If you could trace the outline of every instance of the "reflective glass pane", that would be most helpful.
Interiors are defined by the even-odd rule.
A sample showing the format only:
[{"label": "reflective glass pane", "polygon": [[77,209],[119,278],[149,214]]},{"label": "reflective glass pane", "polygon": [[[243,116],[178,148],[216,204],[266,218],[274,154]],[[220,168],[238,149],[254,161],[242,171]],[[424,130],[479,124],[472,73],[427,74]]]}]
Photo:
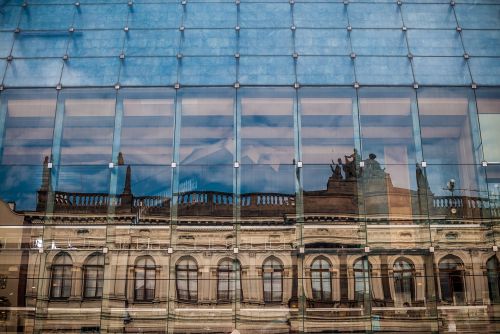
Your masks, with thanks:
[{"label": "reflective glass pane", "polygon": [[290,5],[285,3],[242,3],[240,6],[239,23],[242,28],[289,28],[292,24]]},{"label": "reflective glass pane", "polygon": [[410,29],[407,33],[408,39],[408,43],[410,47],[410,51],[413,55],[420,56],[462,56],[464,53],[463,47],[460,38],[460,33],[454,30],[422,30]]},{"label": "reflective glass pane", "polygon": [[204,56],[208,55],[219,56],[227,55],[228,56],[233,56],[236,52],[237,36],[234,29],[186,29],[182,35],[182,45],[181,52],[183,55]]},{"label": "reflective glass pane", "polygon": [[468,85],[471,83],[471,79],[466,60],[462,57],[414,57],[413,60],[415,79],[417,83],[427,85]]},{"label": "reflective glass pane", "polygon": [[234,131],[233,127],[234,119],[234,99],[235,91],[232,89],[191,90],[187,89],[182,91],[181,102],[182,113],[180,135],[179,161],[181,165],[191,164],[198,165],[212,164],[217,165],[221,164],[232,165],[234,158]]},{"label": "reflective glass pane", "polygon": [[234,4],[214,3],[189,3],[186,7],[184,14],[183,21],[184,26],[188,28],[234,28],[237,24],[237,8]]},{"label": "reflective glass pane", "polygon": [[236,80],[236,61],[234,57],[183,57],[180,66],[180,83],[184,85],[228,85],[233,84]]},{"label": "reflective glass pane", "polygon": [[76,29],[123,29],[126,25],[128,13],[128,7],[126,3],[106,4],[82,4],[76,12],[74,19],[73,24]]},{"label": "reflective glass pane", "polygon": [[172,85],[177,82],[178,62],[175,57],[127,57],[122,63],[120,77],[120,84],[131,86],[161,86]]},{"label": "reflective glass pane", "polygon": [[347,30],[343,29],[299,29],[295,32],[296,50],[299,55],[348,55],[350,52],[349,37]]},{"label": "reflective glass pane", "polygon": [[356,76],[359,83],[368,85],[375,84],[385,84],[390,85],[399,84],[401,85],[413,83],[413,76],[410,61],[405,57],[376,57],[360,56],[355,59],[356,72]]},{"label": "reflective glass pane", "polygon": [[348,6],[349,23],[354,28],[399,28],[403,26],[399,9],[396,3],[385,4],[361,3],[354,3]]},{"label": "reflective glass pane", "polygon": [[380,55],[386,56],[387,55],[399,55],[403,56],[408,54],[408,49],[405,36],[403,32],[398,30],[379,29],[375,30],[363,29],[354,29],[349,36],[351,36],[352,50],[356,55],[369,55],[373,56]]},{"label": "reflective glass pane", "polygon": [[454,29],[457,25],[453,9],[454,8],[447,3],[439,4],[405,4],[402,10],[402,15],[405,25],[410,28],[415,28],[432,29],[430,28],[444,29],[449,28]]},{"label": "reflective glass pane", "polygon": [[82,86],[112,86],[118,82],[118,79],[120,67],[120,60],[117,56],[116,58],[70,58],[65,64],[61,80],[63,86],[71,86],[75,87]]},{"label": "reflective glass pane", "polygon": [[292,55],[293,51],[293,46],[292,31],[289,29],[242,29],[239,34],[239,53],[243,55]]},{"label": "reflective glass pane", "polygon": [[[182,12],[182,8],[179,2],[167,3],[140,3],[136,1],[130,12],[128,19],[128,24],[130,28],[151,28],[151,22],[155,22],[155,28],[177,28],[181,26]],[[161,31],[155,31],[156,34],[160,35]]]},{"label": "reflective glass pane", "polygon": [[297,61],[297,79],[300,84],[321,84],[325,85],[332,84],[339,84],[348,85],[354,83],[354,66],[352,61],[348,56],[343,57],[335,56],[331,57],[323,56],[301,56]]},{"label": "reflective glass pane", "polygon": [[473,56],[500,56],[500,33],[496,30],[462,30],[462,38],[465,50],[465,52]]},{"label": "reflective glass pane", "polygon": [[[156,89],[152,90],[138,89],[126,89],[120,91],[118,97],[118,103],[122,104],[123,116],[121,124],[120,151],[122,155],[119,164],[148,165],[162,165],[169,166],[172,160],[173,141],[174,105],[174,92],[168,89]],[[140,167],[134,167],[135,170]],[[166,168],[168,172],[170,168]]]},{"label": "reflective glass pane", "polygon": [[113,133],[115,118],[115,98],[116,94],[114,91],[80,90],[66,90],[59,97],[59,103],[63,103],[64,109],[64,120],[60,145],[61,149],[60,153],[61,157],[59,162],[63,165],[74,164],[100,164],[106,166],[111,161],[111,157],[113,138]]},{"label": "reflective glass pane", "polygon": [[75,6],[69,5],[35,6],[27,6],[22,12],[19,27],[24,30],[66,30],[71,26],[75,10]]},{"label": "reflective glass pane", "polygon": [[69,42],[68,50],[67,54],[71,57],[75,57],[112,56],[116,57],[121,53],[123,45],[124,32],[118,30],[114,31],[110,30],[90,30],[86,31],[76,31],[72,33]]},{"label": "reflective glass pane", "polygon": [[50,33],[44,32],[25,32],[15,36],[16,38],[12,52],[13,57],[62,57],[66,52],[69,34],[65,32]]},{"label": "reflective glass pane", "polygon": [[294,121],[293,112],[295,103],[294,91],[289,89],[262,88],[260,89],[249,89],[241,90],[241,97],[239,101],[241,110],[241,162],[244,164],[292,164],[294,159]]},{"label": "reflective glass pane", "polygon": [[455,9],[455,11],[459,25],[464,28],[479,29],[498,29],[500,22],[500,6],[498,5],[492,6],[494,5],[466,4],[459,4]]},{"label": "reflective glass pane", "polygon": [[131,30],[126,34],[125,39],[124,53],[128,56],[174,56],[178,53],[180,34],[179,30],[175,30]]},{"label": "reflective glass pane", "polygon": [[470,58],[469,64],[473,82],[482,85],[500,85],[500,64],[497,58],[488,57],[480,58]]},{"label": "reflective glass pane", "polygon": [[478,112],[481,131],[481,135],[484,157],[485,161],[500,162],[500,147],[498,146],[499,138],[498,130],[500,127],[500,92],[496,89],[490,89],[485,88],[477,90],[476,94]]},{"label": "reflective glass pane", "polygon": [[15,59],[8,64],[4,79],[4,85],[12,87],[26,87],[27,85],[37,87],[55,87],[59,82],[63,65],[62,59]]},{"label": "reflective glass pane", "polygon": [[260,85],[272,84],[289,85],[295,83],[294,66],[293,57],[277,56],[272,57],[256,56],[241,56],[239,63],[238,80],[241,84]]},{"label": "reflective glass pane", "polygon": [[303,3],[296,3],[293,8],[294,20],[295,25],[300,28],[304,27],[307,28],[345,28],[348,24],[346,7],[340,3],[317,3],[313,4]]},{"label": "reflective glass pane", "polygon": [[18,27],[19,19],[21,12],[22,8],[19,6],[3,6],[2,10],[0,13],[0,29],[3,30],[12,30],[12,31]]},{"label": "reflective glass pane", "polygon": [[481,159],[479,152],[477,117],[475,110],[475,102],[472,90],[456,88],[425,88],[417,91],[423,153],[425,162],[436,164],[470,164],[479,163]]},{"label": "reflective glass pane", "polygon": [[10,32],[0,32],[0,57],[5,58],[11,53],[11,51],[14,41],[14,34]]}]

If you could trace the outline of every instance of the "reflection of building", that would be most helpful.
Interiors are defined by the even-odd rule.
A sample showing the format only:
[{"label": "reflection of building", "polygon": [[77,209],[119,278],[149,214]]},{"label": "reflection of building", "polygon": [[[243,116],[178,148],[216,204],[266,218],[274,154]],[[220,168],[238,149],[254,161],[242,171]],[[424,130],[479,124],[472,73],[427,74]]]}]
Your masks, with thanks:
[{"label": "reflection of building", "polygon": [[271,333],[420,332],[497,333],[500,307],[498,238],[500,170],[499,130],[500,126],[500,6],[493,0],[375,0],[351,1],[239,0],[37,1],[2,0],[0,8],[0,333]]},{"label": "reflection of building", "polygon": [[[294,212],[298,202],[294,195],[274,193],[241,194],[239,243],[235,244],[233,226],[234,198],[232,194],[212,191],[179,193],[177,197],[178,224],[171,225],[171,198],[158,196],[134,197],[131,185],[133,167],[126,168],[123,192],[118,195],[58,192],[51,191],[49,169],[44,167],[36,212],[24,212],[24,220],[4,206],[5,225],[16,219],[22,230],[13,225],[5,236],[7,254],[0,254],[9,265],[6,280],[15,283],[14,272],[19,275],[18,286],[7,288],[27,297],[5,302],[6,311],[12,304],[20,306],[4,316],[9,330],[52,332],[173,332],[177,333],[232,332],[236,321],[241,332],[287,332],[364,331],[374,327],[390,331],[408,330],[426,332],[457,325],[457,331],[479,330],[496,331],[495,304],[500,297],[499,262],[493,251],[475,245],[488,243],[489,229],[479,224],[471,224],[474,218],[481,217],[480,207],[466,208],[473,199],[458,197],[446,199],[451,206],[444,206],[431,192],[420,167],[415,170],[425,188],[416,191],[393,187],[390,175],[381,169],[373,156],[352,175],[333,170],[325,189],[303,193],[302,202],[306,213],[303,227]],[[428,206],[428,219],[401,212],[421,211],[423,206]],[[428,241],[429,234],[437,248],[430,252]],[[444,216],[455,221],[445,225],[439,223]],[[8,240],[24,240],[22,245],[10,245]],[[43,212],[51,205],[52,215],[46,216]],[[364,248],[367,239],[374,249]],[[298,242],[297,233],[302,233],[302,243]],[[10,235],[21,231],[23,236]],[[171,238],[174,228],[177,238]]]}]

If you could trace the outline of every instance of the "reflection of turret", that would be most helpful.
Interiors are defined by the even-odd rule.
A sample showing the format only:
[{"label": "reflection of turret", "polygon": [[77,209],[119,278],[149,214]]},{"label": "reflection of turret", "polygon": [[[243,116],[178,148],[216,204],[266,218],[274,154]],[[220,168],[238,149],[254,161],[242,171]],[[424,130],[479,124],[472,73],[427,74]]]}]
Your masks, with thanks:
[{"label": "reflection of turret", "polygon": [[49,157],[45,156],[43,163],[42,178],[42,182],[40,188],[38,192],[37,201],[37,211],[41,211],[45,210],[49,192],[52,190],[51,187],[51,171],[48,166],[49,162]]}]

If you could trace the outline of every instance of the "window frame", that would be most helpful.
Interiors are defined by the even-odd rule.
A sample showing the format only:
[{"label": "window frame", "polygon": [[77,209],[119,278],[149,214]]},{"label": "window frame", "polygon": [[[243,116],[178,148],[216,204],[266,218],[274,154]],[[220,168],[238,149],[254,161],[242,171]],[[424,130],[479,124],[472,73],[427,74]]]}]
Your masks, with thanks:
[{"label": "window frame", "polygon": [[[277,257],[271,256],[264,261],[262,265],[263,303],[268,304],[278,304],[283,303],[283,283],[284,267],[282,263]],[[280,297],[275,299],[273,298],[274,294],[274,280],[276,280],[279,279],[280,287]],[[266,292],[266,281],[270,281],[270,291]],[[272,264],[272,268],[266,268],[268,262]],[[265,278],[266,272],[270,274],[270,278]],[[276,279],[276,273],[280,273],[280,277]],[[266,297],[267,294],[270,298]]]},{"label": "window frame", "polygon": [[[198,271],[199,267],[195,259],[191,257],[183,257],[178,260],[175,266],[175,274],[176,292],[177,300],[182,302],[193,303],[198,303]],[[186,287],[185,291],[188,298],[181,297],[179,286],[180,279],[178,274],[181,272],[186,272],[186,277],[181,279],[186,282]],[[196,288],[195,291],[194,298],[192,298],[191,283],[193,280],[196,284]],[[185,268],[179,268],[179,266],[185,262],[187,267]],[[191,273],[194,273],[195,279],[191,280]],[[194,264],[194,268],[191,268],[191,264]]]},{"label": "window frame", "polygon": [[[139,302],[151,302],[155,300],[156,290],[156,265],[154,259],[150,256],[140,256],[136,261],[134,268],[134,301]],[[150,279],[148,279],[148,272],[152,272],[154,273],[154,277],[152,280],[154,284],[152,291],[152,298],[149,298],[148,294],[148,290],[152,290],[147,288],[147,284]],[[138,279],[138,270],[143,270],[143,278],[142,280],[143,284],[142,288],[138,289],[137,287]],[[143,292],[143,297],[139,298],[138,294],[138,290]],[[140,261],[145,261],[145,265],[140,265]],[[152,261],[152,266],[147,262]]]},{"label": "window frame", "polygon": [[[73,279],[72,275],[73,271],[73,261],[70,255],[66,252],[60,252],[54,256],[51,267],[51,272],[50,299],[57,300],[66,300],[71,297],[72,283]],[[57,287],[53,285],[55,280],[61,281]],[[57,263],[58,259],[64,259],[62,264]],[[56,270],[61,270],[61,273],[57,272],[58,276],[56,274]],[[65,263],[68,258],[71,263]],[[69,285],[67,286],[65,285],[69,279]],[[58,296],[55,296],[55,292],[59,291],[58,292]],[[69,273],[69,278],[65,276]],[[67,287],[68,291],[64,291]]]}]

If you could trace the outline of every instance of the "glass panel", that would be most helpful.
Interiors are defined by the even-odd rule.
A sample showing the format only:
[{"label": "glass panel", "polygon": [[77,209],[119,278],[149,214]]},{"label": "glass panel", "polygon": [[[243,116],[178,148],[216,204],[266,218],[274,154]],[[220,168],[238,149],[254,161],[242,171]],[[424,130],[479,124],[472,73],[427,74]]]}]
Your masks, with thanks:
[{"label": "glass panel", "polygon": [[414,134],[419,125],[413,123],[416,118],[416,97],[413,89],[400,89],[396,90],[374,89],[365,88],[359,91],[359,103],[362,145],[362,154],[364,165],[359,172],[363,183],[363,194],[366,213],[370,215],[379,214],[387,215],[389,219],[396,218],[400,221],[407,220],[412,220],[413,215],[427,214],[425,208],[420,207],[421,198],[425,204],[425,194],[427,189],[424,185],[420,186],[416,177],[419,173],[425,185],[425,179],[420,168],[415,169],[415,165],[420,159],[417,155]]},{"label": "glass panel", "polygon": [[423,88],[417,92],[424,160],[429,163],[438,164],[472,164],[480,162],[477,139],[478,134],[477,119],[475,112],[475,102],[472,90],[456,88]]},{"label": "glass panel", "polygon": [[131,86],[163,86],[172,85],[177,82],[178,62],[176,58],[172,57],[127,57],[122,63],[120,77],[120,84]]},{"label": "glass panel", "polygon": [[[461,219],[478,220],[484,220],[488,219],[490,215],[488,193],[485,171],[484,167],[473,165],[441,165],[427,167],[426,171],[429,187],[428,194],[431,201],[429,210],[432,222],[439,223],[443,223],[442,219],[446,219],[446,222],[454,222],[459,223]],[[452,244],[458,241],[457,236],[453,235],[440,234],[435,236],[434,243]],[[485,242],[487,228],[481,227],[485,236],[481,236],[481,240],[474,240],[475,243],[480,242]],[[462,240],[462,246],[469,240]]]},{"label": "glass panel", "polygon": [[77,30],[80,29],[123,29],[126,25],[128,13],[128,5],[124,2],[120,4],[82,4],[76,12],[74,19],[74,26]]},{"label": "glass panel", "polygon": [[469,62],[470,69],[472,77],[474,82],[481,85],[500,85],[500,65],[497,58],[484,58],[471,58]]},{"label": "glass panel", "polygon": [[467,29],[497,29],[500,25],[500,6],[487,5],[467,4],[459,4],[455,9],[457,19],[460,26]]},{"label": "glass panel", "polygon": [[[56,92],[52,91],[36,90],[27,91],[23,90],[11,90],[2,94],[1,111],[4,121],[4,128],[0,128],[3,144],[0,148],[1,155],[0,159],[1,165],[1,196],[3,200],[14,203],[14,208],[19,210],[35,209],[37,202],[37,192],[42,186],[42,176],[43,162],[46,165],[51,154],[52,140],[56,101]],[[44,179],[47,183],[48,170],[44,168]]]},{"label": "glass panel", "polygon": [[410,47],[410,51],[413,55],[420,56],[462,56],[464,53],[463,47],[460,38],[460,33],[455,30],[416,30],[410,29],[407,33],[408,39],[408,43]]},{"label": "glass panel", "polygon": [[175,56],[178,52],[179,46],[180,32],[177,30],[131,30],[126,34],[125,39],[124,53],[128,56]]},{"label": "glass panel", "polygon": [[123,45],[123,41],[125,33],[123,31],[101,30],[91,30],[87,31],[76,31],[72,33],[69,41],[68,52],[67,52],[70,57],[99,57],[112,56],[117,57],[121,53]]},{"label": "glass panel", "polygon": [[404,32],[399,30],[377,29],[378,30],[355,29],[350,33],[352,46],[352,50],[355,54],[360,55],[378,56],[397,55],[406,56],[408,53],[408,49]]},{"label": "glass panel", "polygon": [[11,32],[0,32],[0,57],[5,58],[11,53],[11,51],[14,41],[14,34]]},{"label": "glass panel", "polygon": [[18,6],[2,6],[2,11],[0,11],[0,29],[3,30],[13,30],[17,28],[18,26],[20,16],[22,9],[22,7]]},{"label": "glass panel", "polygon": [[11,90],[2,94],[2,113],[5,113],[5,117],[3,133],[3,142],[0,161],[2,165],[23,164],[41,166],[45,156],[49,157],[51,152],[54,121],[56,105],[56,92],[52,91],[38,90]]},{"label": "glass panel", "polygon": [[[166,28],[177,28],[181,26],[182,12],[182,8],[180,3],[159,3],[155,4],[141,3],[139,1],[135,1],[128,18],[128,26],[133,29],[140,28],[151,29],[151,22],[155,22],[154,27],[159,29]],[[154,33],[161,36],[161,31],[155,31]]]},{"label": "glass panel", "polygon": [[356,73],[357,79],[360,84],[369,85],[376,85],[380,84],[393,85],[398,85],[411,84],[413,80],[412,70],[410,60],[406,57],[376,57],[360,56],[355,59]]},{"label": "glass panel", "polygon": [[346,7],[341,3],[316,3],[312,4],[306,3],[296,3],[293,8],[293,17],[295,25],[300,28],[304,27],[309,28],[345,28],[348,24]]},{"label": "glass panel", "polygon": [[28,85],[35,87],[55,87],[59,82],[63,65],[62,59],[15,59],[8,64],[4,79],[4,84],[9,87],[26,87]]},{"label": "glass panel", "polygon": [[466,60],[462,57],[414,57],[413,60],[415,79],[417,83],[425,85],[471,85],[471,79]]},{"label": "glass panel", "polygon": [[497,145],[500,139],[498,132],[500,125],[500,92],[496,89],[491,89],[483,88],[476,91],[477,105],[481,130],[481,134],[484,157],[485,161],[500,162],[500,147]]},{"label": "glass panel", "polygon": [[500,56],[500,35],[497,30],[462,30],[462,38],[465,50],[469,54],[473,56]]},{"label": "glass panel", "polygon": [[347,55],[350,53],[349,34],[346,29],[299,29],[295,31],[296,51],[300,56],[305,55]]},{"label": "glass panel", "polygon": [[188,28],[234,28],[237,24],[237,8],[234,4],[214,3],[191,3],[185,7],[187,8],[184,13],[183,24]]},{"label": "glass panel", "polygon": [[245,164],[293,164],[294,156],[294,120],[293,116],[295,93],[293,89],[265,88],[259,89],[247,89],[241,90],[240,106],[241,110],[241,162]]},{"label": "glass panel", "polygon": [[288,29],[242,29],[239,34],[239,52],[243,55],[292,55],[293,51],[293,46],[292,31]]},{"label": "glass panel", "polygon": [[232,85],[236,80],[236,61],[234,57],[183,57],[180,66],[180,83],[184,85]]},{"label": "glass panel", "polygon": [[[16,36],[12,52],[13,57],[61,57],[66,53],[67,43],[69,36],[69,34],[65,32],[54,33],[40,32],[22,32]],[[12,42],[8,46],[4,45],[4,50],[8,52],[12,46]]]},{"label": "glass panel", "polygon": [[203,89],[191,90],[187,89],[182,91],[181,99],[182,114],[180,136],[180,165],[192,164],[197,165],[218,165],[223,164],[232,165],[234,158],[234,131],[233,127],[234,117],[234,101],[235,91],[232,89]]},{"label": "glass panel", "polygon": [[405,25],[410,28],[437,29],[454,29],[457,25],[453,8],[448,3],[444,4],[405,4],[406,5],[402,9],[402,14]]},{"label": "glass panel", "polygon": [[401,18],[397,4],[393,3],[389,4],[354,3],[353,3],[348,6],[349,22],[352,27],[357,28],[401,28],[403,24]]},{"label": "glass panel", "polygon": [[241,56],[239,63],[238,81],[242,84],[259,85],[273,84],[274,85],[289,85],[295,83],[294,66],[294,62],[292,57],[278,56],[271,57],[255,56]]},{"label": "glass panel", "polygon": [[60,165],[78,164],[101,164],[107,166],[111,159],[113,137],[113,133],[115,118],[115,102],[116,94],[114,91],[80,90],[67,90],[62,92],[59,98],[60,102],[64,104],[64,118],[61,142]]},{"label": "glass panel", "polygon": [[325,85],[336,84],[349,85],[354,82],[354,68],[352,60],[348,57],[343,57],[305,56],[300,56],[297,61],[297,79],[300,84],[321,84]]},{"label": "glass panel", "polygon": [[121,122],[121,131],[120,148],[121,158],[118,164],[151,165],[162,165],[169,166],[172,160],[172,146],[174,115],[174,91],[167,89],[126,89],[119,91],[118,100],[123,109],[123,118]]},{"label": "glass panel", "polygon": [[234,29],[186,29],[182,35],[182,45],[181,52],[183,55],[204,56],[233,56],[236,52],[237,36]]},{"label": "glass panel", "polygon": [[[232,222],[233,210],[235,202],[233,192],[233,175],[235,168],[230,164],[224,165],[182,165],[178,167],[178,178],[179,182],[177,196],[177,213],[179,223],[188,223],[194,220],[205,219],[212,221],[216,218],[220,222]],[[204,239],[194,236],[187,237],[185,242],[181,236],[176,242],[184,247],[199,249],[204,249],[206,244],[211,249],[226,249],[227,244],[218,244],[218,238],[213,236],[205,236]],[[229,238],[232,232],[228,233]]]},{"label": "glass panel", "polygon": [[112,86],[118,82],[118,79],[120,67],[120,60],[117,56],[116,58],[70,58],[65,64],[61,80],[62,86]]},{"label": "glass panel", "polygon": [[19,27],[24,30],[67,30],[71,25],[73,17],[75,11],[75,7],[71,5],[54,5],[52,6],[27,6],[22,12]]},{"label": "glass panel", "polygon": [[242,28],[289,28],[292,26],[292,22],[290,5],[285,3],[260,3],[256,4],[252,3],[242,3],[240,6],[239,19],[239,23]]}]

